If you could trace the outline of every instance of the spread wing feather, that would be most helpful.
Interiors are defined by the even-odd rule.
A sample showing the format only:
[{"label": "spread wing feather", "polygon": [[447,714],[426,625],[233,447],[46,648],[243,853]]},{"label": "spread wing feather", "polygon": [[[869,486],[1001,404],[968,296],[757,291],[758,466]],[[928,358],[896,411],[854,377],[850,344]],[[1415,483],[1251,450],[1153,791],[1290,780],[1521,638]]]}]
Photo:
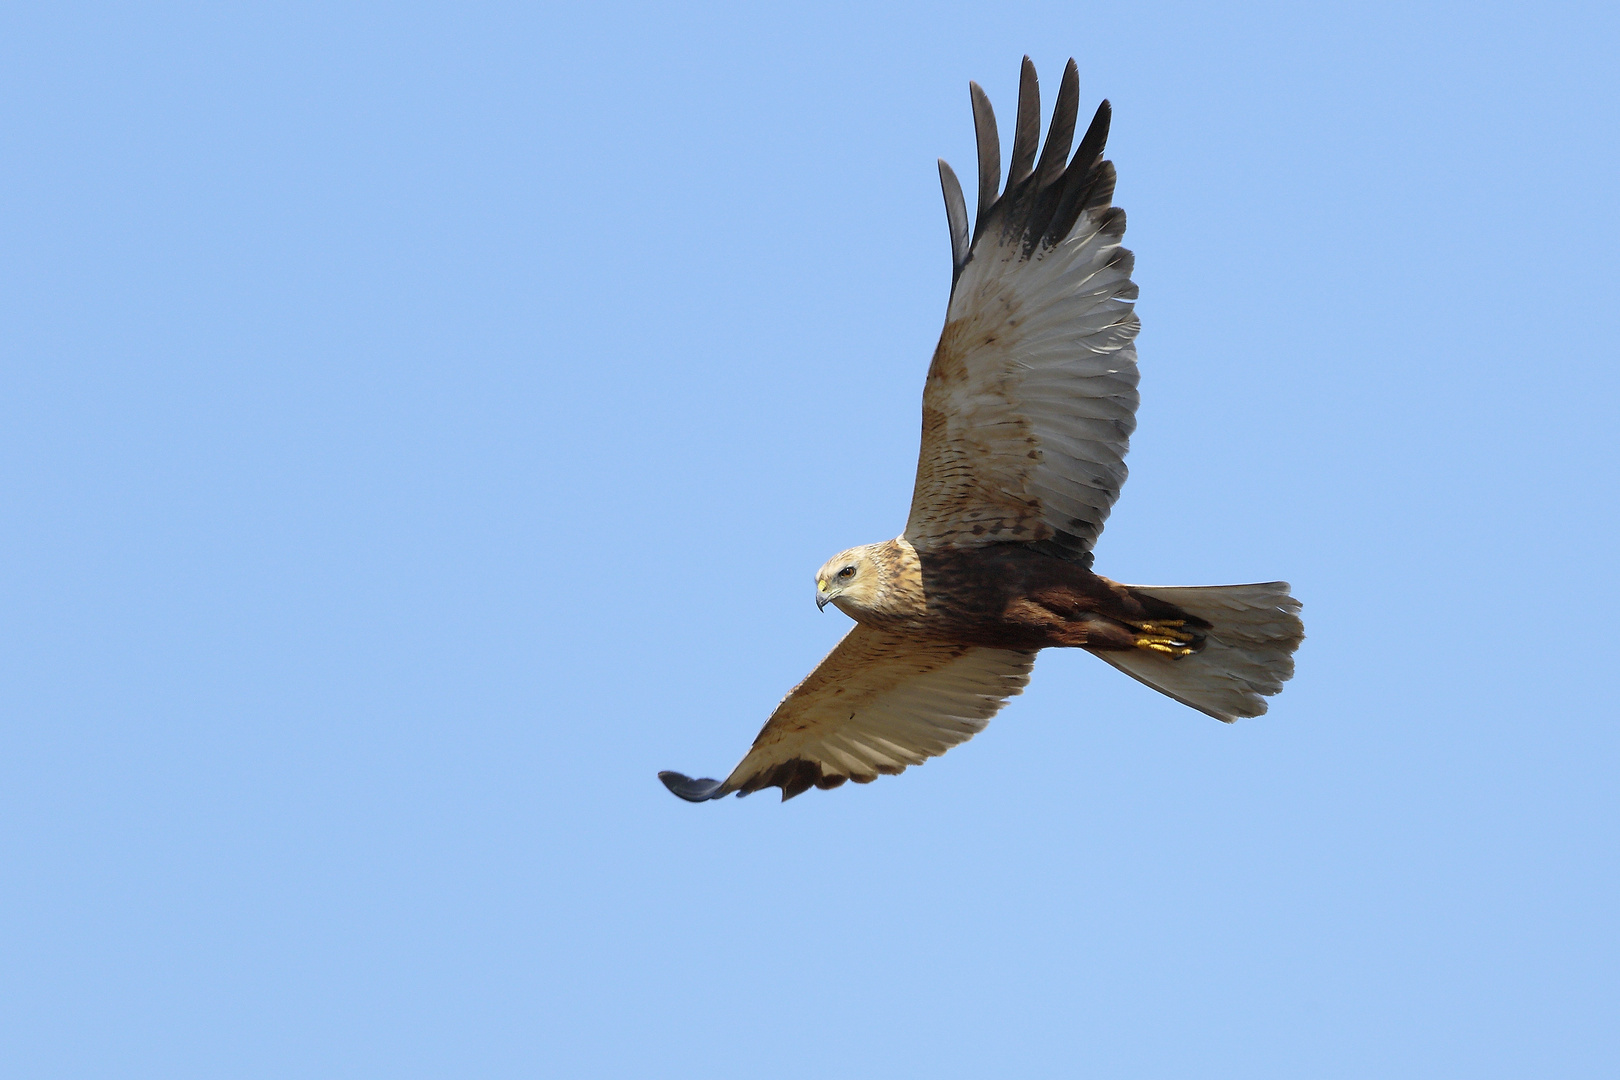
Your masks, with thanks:
[{"label": "spread wing feather", "polygon": [[953,286],[945,325],[924,387],[922,443],[913,502],[904,536],[919,549],[1010,541],[1030,542],[1055,555],[1090,565],[1091,549],[1126,477],[1125,457],[1138,403],[1132,254],[1121,246],[1125,213],[1111,205],[1115,170],[1102,156],[1111,109],[1103,101],[1072,159],[1065,164],[1077,117],[1078,75],[1072,59],[1064,73],[1045,148],[1036,162],[1040,102],[1034,67],[1025,57],[1007,186],[998,197],[1000,145],[990,104],[979,87],[970,87],[979,147],[979,208],[971,244],[964,242],[966,213],[960,186],[944,162],[940,163],[953,244]]},{"label": "spread wing feather", "polygon": [[786,800],[812,787],[834,788],[849,780],[862,783],[918,765],[977,734],[1010,697],[1023,691],[1036,655],[1031,651],[993,649],[935,641],[917,641],[857,624],[807,678],[786,695],[758,735],[751,750],[724,781],[694,780],[673,771],[659,773],[669,790],[692,802],[778,786]]}]

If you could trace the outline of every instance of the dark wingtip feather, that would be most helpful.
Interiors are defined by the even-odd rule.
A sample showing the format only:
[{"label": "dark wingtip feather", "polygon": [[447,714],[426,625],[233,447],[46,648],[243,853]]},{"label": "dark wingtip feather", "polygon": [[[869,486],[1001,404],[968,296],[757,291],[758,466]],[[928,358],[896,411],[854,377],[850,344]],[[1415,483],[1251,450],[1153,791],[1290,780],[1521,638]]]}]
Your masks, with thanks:
[{"label": "dark wingtip feather", "polygon": [[724,782],[706,778],[695,780],[675,771],[666,770],[658,772],[658,777],[671,792],[684,800],[695,803],[707,801],[721,797],[720,789]]},{"label": "dark wingtip feather", "polygon": [[1035,67],[1027,55],[1022,59],[1018,106],[1015,124],[1014,143],[1007,176],[1008,188],[1021,181],[1032,171],[1039,137],[1039,88]]},{"label": "dark wingtip feather", "polygon": [[1091,169],[1101,156],[1105,148],[1111,124],[1111,105],[1108,99],[1104,99],[1099,105],[1080,143],[1070,169]]},{"label": "dark wingtip feather", "polygon": [[952,251],[953,273],[953,284],[967,262],[971,246],[965,201],[961,186],[951,167],[942,159],[938,159],[938,165],[943,195],[946,206]]},{"label": "dark wingtip feather", "polygon": [[1050,185],[1063,171],[1068,158],[1078,114],[1078,73],[1075,61],[1071,58],[1064,70],[1050,122],[1046,143],[1041,155],[1037,172],[1036,189]]},{"label": "dark wingtip feather", "polygon": [[1067,236],[1082,212],[1109,205],[1114,191],[1115,173],[1113,166],[1102,158],[1111,122],[1111,107],[1106,98],[1099,106],[1059,184],[1061,195],[1045,230],[1046,242],[1056,244]]},{"label": "dark wingtip feather", "polygon": [[970,82],[970,97],[973,111],[978,159],[978,175],[979,183],[975,225],[975,236],[1000,192],[1000,142],[994,112],[987,95],[976,82]]}]

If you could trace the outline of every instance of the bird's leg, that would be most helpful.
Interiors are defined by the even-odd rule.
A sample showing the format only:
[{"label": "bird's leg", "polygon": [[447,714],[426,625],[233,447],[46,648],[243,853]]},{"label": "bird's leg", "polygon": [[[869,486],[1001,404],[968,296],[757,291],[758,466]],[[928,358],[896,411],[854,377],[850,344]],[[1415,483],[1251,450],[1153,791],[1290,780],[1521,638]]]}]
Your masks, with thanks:
[{"label": "bird's leg", "polygon": [[1197,651],[1198,640],[1196,636],[1184,630],[1185,620],[1160,620],[1128,623],[1137,631],[1133,642],[1136,647],[1165,654],[1174,657],[1188,656]]}]

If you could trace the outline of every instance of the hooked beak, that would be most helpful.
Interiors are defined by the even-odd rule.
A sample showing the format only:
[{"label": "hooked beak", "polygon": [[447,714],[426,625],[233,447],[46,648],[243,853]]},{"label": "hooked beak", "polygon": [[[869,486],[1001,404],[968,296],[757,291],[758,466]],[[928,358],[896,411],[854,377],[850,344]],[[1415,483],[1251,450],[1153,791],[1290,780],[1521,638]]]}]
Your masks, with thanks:
[{"label": "hooked beak", "polygon": [[818,610],[824,610],[831,598],[827,581],[823,578],[818,578],[817,582],[818,590],[816,600]]}]

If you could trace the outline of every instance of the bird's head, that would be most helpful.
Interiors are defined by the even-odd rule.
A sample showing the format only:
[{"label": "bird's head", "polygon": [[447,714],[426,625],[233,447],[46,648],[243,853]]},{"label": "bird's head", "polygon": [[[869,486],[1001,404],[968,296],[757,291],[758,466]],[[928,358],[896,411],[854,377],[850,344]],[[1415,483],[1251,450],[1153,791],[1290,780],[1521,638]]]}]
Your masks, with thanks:
[{"label": "bird's head", "polygon": [[852,617],[858,612],[878,609],[884,591],[886,572],[885,562],[876,556],[881,545],[873,544],[845,550],[826,562],[817,573],[817,606],[823,610],[830,601]]}]

